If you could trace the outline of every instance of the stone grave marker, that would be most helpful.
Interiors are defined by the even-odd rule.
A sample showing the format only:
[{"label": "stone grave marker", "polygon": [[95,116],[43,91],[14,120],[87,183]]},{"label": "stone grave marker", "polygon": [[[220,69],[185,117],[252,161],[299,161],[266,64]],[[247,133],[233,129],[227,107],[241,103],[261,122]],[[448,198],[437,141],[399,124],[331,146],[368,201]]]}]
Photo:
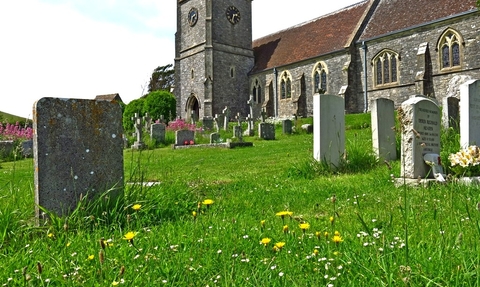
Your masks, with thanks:
[{"label": "stone grave marker", "polygon": [[220,134],[215,132],[216,133],[211,133],[210,136],[210,144],[217,143],[220,141]]},{"label": "stone grave marker", "polygon": [[456,97],[446,97],[443,101],[442,108],[443,106],[442,113],[442,126],[445,128],[450,128],[450,127],[458,131],[459,130],[460,118],[460,99]]},{"label": "stone grave marker", "polygon": [[247,124],[247,128],[244,133],[245,136],[254,136],[254,120],[251,116],[250,114],[249,114],[246,119]]},{"label": "stone grave marker", "polygon": [[345,109],[344,99],[338,96],[325,94],[321,95],[317,93],[313,95],[314,111],[314,124],[313,122],[314,134],[313,136],[314,140],[313,157],[318,161],[324,161],[332,167],[338,166],[345,149],[345,117],[344,113]]},{"label": "stone grave marker", "polygon": [[274,124],[265,122],[261,122],[258,126],[258,133],[260,137],[261,138],[265,140],[275,140],[275,128]]},{"label": "stone grave marker", "polygon": [[480,146],[480,80],[471,80],[461,85],[460,90],[460,144],[461,148],[465,148],[471,145],[475,145]]},{"label": "stone grave marker", "polygon": [[165,142],[165,134],[166,128],[165,124],[161,123],[153,123],[155,124],[151,124],[150,131],[150,135],[151,139],[155,140],[157,143],[161,143]]},{"label": "stone grave marker", "polygon": [[243,141],[242,128],[242,119],[240,113],[237,113],[236,120],[237,120],[237,124],[238,125],[234,126],[233,133],[233,138],[238,138],[241,143]]},{"label": "stone grave marker", "polygon": [[202,124],[203,128],[206,130],[213,130],[214,125],[214,121],[212,117],[208,116],[207,117],[203,117]]},{"label": "stone grave marker", "polygon": [[179,146],[184,145],[190,145],[194,144],[194,135],[195,135],[194,131],[190,130],[177,130],[175,133],[175,145]]},{"label": "stone grave marker", "polygon": [[108,198],[113,199],[123,192],[124,182],[122,110],[119,104],[114,102],[78,99],[54,98],[42,98],[35,103],[34,108],[33,129],[34,127],[33,147],[35,171],[34,175],[36,212],[37,219],[43,218],[40,206],[60,216],[67,215],[75,208],[82,197],[94,198],[108,191]]},{"label": "stone grave marker", "polygon": [[145,129],[146,131],[150,131],[150,127],[152,123],[152,119],[147,112],[146,114],[145,112],[145,117],[144,115],[143,120],[145,125]]},{"label": "stone grave marker", "polygon": [[440,134],[441,120],[440,109],[436,103],[430,99],[422,97],[413,97],[402,103],[399,113],[401,128],[402,132],[401,137],[401,176],[410,179],[418,179],[435,178],[431,167],[425,161],[425,157],[428,153],[428,158],[433,158],[433,155],[440,155]]},{"label": "stone grave marker", "polygon": [[224,130],[226,131],[228,130],[228,126],[230,119],[230,110],[227,105],[223,110],[222,112],[224,119]]},{"label": "stone grave marker", "polygon": [[291,120],[290,119],[286,119],[282,121],[282,130],[283,134],[292,134],[292,126],[293,124]]},{"label": "stone grave marker", "polygon": [[395,118],[394,103],[392,100],[384,98],[379,98],[374,100],[371,109],[371,118],[372,138],[373,148],[378,158],[386,160],[396,160],[397,156],[395,130]]},{"label": "stone grave marker", "polygon": [[133,149],[141,149],[145,147],[144,141],[143,143],[142,140],[142,118],[136,113],[135,112],[134,117],[131,118],[134,122],[135,133],[132,135],[136,136],[136,140],[132,146],[130,147]]}]

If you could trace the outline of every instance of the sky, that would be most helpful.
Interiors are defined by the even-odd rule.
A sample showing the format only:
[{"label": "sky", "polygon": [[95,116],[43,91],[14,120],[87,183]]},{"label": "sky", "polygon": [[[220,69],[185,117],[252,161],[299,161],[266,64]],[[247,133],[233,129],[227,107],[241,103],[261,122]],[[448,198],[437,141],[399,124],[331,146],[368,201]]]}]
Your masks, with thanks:
[{"label": "sky", "polygon": [[[118,93],[124,102],[128,104],[132,100],[137,99],[147,92],[148,81],[153,70],[158,66],[173,64],[175,55],[174,36],[176,29],[176,0],[24,0],[20,1],[0,1],[0,111],[31,119],[35,101],[45,97],[92,99],[97,95]],[[357,3],[362,0],[295,0],[293,5],[288,0],[253,0],[252,5],[252,24],[253,40],[265,36]]]}]

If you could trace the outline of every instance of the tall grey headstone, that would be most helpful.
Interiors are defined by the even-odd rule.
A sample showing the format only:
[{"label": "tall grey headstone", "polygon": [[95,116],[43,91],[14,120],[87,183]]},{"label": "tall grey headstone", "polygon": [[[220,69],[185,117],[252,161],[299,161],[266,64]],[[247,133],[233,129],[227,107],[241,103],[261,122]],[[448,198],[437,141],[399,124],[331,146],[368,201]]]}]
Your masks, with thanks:
[{"label": "tall grey headstone", "polygon": [[425,161],[425,155],[440,155],[440,136],[441,120],[440,109],[436,103],[430,99],[422,97],[413,97],[402,103],[401,108],[399,111],[400,123],[402,132],[401,137],[401,175],[407,178],[415,179],[422,178],[434,178],[432,167],[427,165]]},{"label": "tall grey headstone", "polygon": [[397,156],[396,148],[395,125],[394,103],[392,100],[384,98],[379,98],[374,100],[371,109],[371,118],[372,140],[373,148],[378,158],[386,160],[396,160]]},{"label": "tall grey headstone", "polygon": [[223,110],[222,112],[224,119],[224,130],[226,131],[228,130],[228,126],[230,119],[230,110],[227,105]]},{"label": "tall grey headstone", "polygon": [[286,119],[282,121],[282,130],[283,134],[291,134],[292,132],[292,126],[293,124],[291,120],[290,119]]},{"label": "tall grey headstone", "polygon": [[166,142],[165,141],[165,134],[166,128],[165,124],[161,123],[155,123],[150,125],[150,137],[158,143]]},{"label": "tall grey headstone", "polygon": [[314,117],[313,121],[314,134],[313,136],[314,140],[313,157],[318,161],[323,161],[333,167],[338,166],[345,149],[345,104],[343,98],[335,95],[319,95],[321,94],[317,93],[313,95],[314,113]]},{"label": "tall grey headstone", "polygon": [[460,99],[456,97],[445,97],[442,103],[442,126],[445,128],[452,128],[456,130],[457,131],[459,130],[460,118]]},{"label": "tall grey headstone", "polygon": [[34,176],[35,190],[36,215],[39,219],[42,213],[38,205],[60,216],[69,214],[77,205],[81,197],[94,198],[109,191],[108,197],[113,198],[122,193],[124,184],[122,110],[119,104],[114,102],[78,99],[52,98],[42,98],[35,103],[34,108],[33,129],[34,127],[33,147],[35,171]]},{"label": "tall grey headstone", "polygon": [[461,148],[465,148],[471,145],[475,145],[480,146],[480,80],[470,80],[460,86],[460,142]]}]

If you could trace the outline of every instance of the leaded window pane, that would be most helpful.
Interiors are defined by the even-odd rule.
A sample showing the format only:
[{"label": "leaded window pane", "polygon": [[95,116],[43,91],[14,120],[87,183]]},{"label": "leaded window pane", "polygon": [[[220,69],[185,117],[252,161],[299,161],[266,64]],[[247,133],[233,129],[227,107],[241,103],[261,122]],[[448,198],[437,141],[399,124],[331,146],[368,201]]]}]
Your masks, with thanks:
[{"label": "leaded window pane", "polygon": [[385,59],[384,63],[383,61],[384,67],[384,71],[383,75],[384,77],[384,81],[382,82],[386,83],[389,83],[390,81],[390,71],[389,67],[390,67],[389,63],[389,59]]},{"label": "leaded window pane", "polygon": [[320,87],[320,76],[318,71],[315,71],[314,78],[314,93],[318,92],[317,91]]},{"label": "leaded window pane", "polygon": [[284,79],[282,79],[281,84],[281,99],[285,99],[286,95],[286,83]]},{"label": "leaded window pane", "polygon": [[287,98],[291,98],[291,83],[290,79],[287,79],[286,90],[287,88],[287,95],[286,93]]},{"label": "leaded window pane", "polygon": [[449,47],[446,45],[445,44],[442,48],[442,68],[450,67],[450,55]]},{"label": "leaded window pane", "polygon": [[452,46],[452,57],[453,65],[451,66],[459,66],[460,64],[460,49],[459,44],[455,42]]},{"label": "leaded window pane", "polygon": [[382,80],[382,63],[380,59],[378,59],[376,63],[376,83],[377,85],[381,85],[383,83]]},{"label": "leaded window pane", "polygon": [[253,101],[256,102],[257,100],[257,89],[258,88],[254,87],[252,93],[253,97]]},{"label": "leaded window pane", "polygon": [[397,61],[396,57],[392,57],[391,62],[391,68],[392,74],[391,78],[392,82],[397,82]]},{"label": "leaded window pane", "polygon": [[323,69],[321,72],[321,88],[324,93],[327,89],[327,75],[325,71]]},{"label": "leaded window pane", "polygon": [[262,91],[260,87],[257,89],[257,102],[260,103],[262,102],[261,98],[262,94],[261,91]]}]

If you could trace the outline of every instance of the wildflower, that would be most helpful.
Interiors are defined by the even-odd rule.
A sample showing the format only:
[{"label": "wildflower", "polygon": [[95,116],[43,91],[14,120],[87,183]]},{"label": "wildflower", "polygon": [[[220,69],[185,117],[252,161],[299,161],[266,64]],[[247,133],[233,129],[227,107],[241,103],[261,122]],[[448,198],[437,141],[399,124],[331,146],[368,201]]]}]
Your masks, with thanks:
[{"label": "wildflower", "polygon": [[284,272],[279,272],[279,277],[283,277],[284,276]]},{"label": "wildflower", "polygon": [[281,217],[283,219],[284,217],[288,215],[289,216],[290,216],[294,213],[290,211],[279,211],[281,212],[277,212],[276,215]]},{"label": "wildflower", "polygon": [[327,239],[329,235],[329,233],[325,231],[324,234],[324,235]]},{"label": "wildflower", "polygon": [[314,249],[313,253],[315,257],[316,256],[317,256],[319,252],[318,249]]},{"label": "wildflower", "polygon": [[337,244],[343,241],[342,237],[339,235],[334,235],[332,241],[333,239],[333,242]]},{"label": "wildflower", "polygon": [[261,220],[260,223],[262,231],[265,227],[265,220]]},{"label": "wildflower", "polygon": [[54,234],[53,233],[49,233],[48,232],[47,237],[52,238],[54,238]]},{"label": "wildflower", "polygon": [[129,244],[130,242],[133,246],[133,240],[137,233],[138,232],[133,232],[132,231],[128,232],[128,233],[124,235],[123,239],[129,241]]},{"label": "wildflower", "polygon": [[299,226],[301,230],[305,233],[306,230],[310,228],[310,224],[308,223],[301,223]]},{"label": "wildflower", "polygon": [[331,224],[333,224],[335,220],[335,219],[332,215],[329,219]]},{"label": "wildflower", "polygon": [[193,211],[192,214],[194,218],[195,220],[197,216],[197,212],[195,211]]},{"label": "wildflower", "polygon": [[94,259],[94,255],[89,255],[88,258],[88,260],[93,260]]},{"label": "wildflower", "polygon": [[321,232],[317,231],[316,233],[315,231],[315,235],[319,240],[321,236]]},{"label": "wildflower", "polygon": [[288,233],[289,229],[288,230],[288,225],[284,225],[283,227],[283,231],[285,234]]},{"label": "wildflower", "polygon": [[207,206],[208,207],[214,203],[214,201],[210,199],[205,199],[202,203],[202,204]]},{"label": "wildflower", "polygon": [[261,244],[265,245],[264,246],[268,245],[271,241],[271,239],[269,238],[263,238],[260,243]]},{"label": "wildflower", "polygon": [[140,204],[136,204],[132,206],[132,209],[136,211],[140,210],[141,206]]},{"label": "wildflower", "polygon": [[113,281],[112,284],[112,286],[116,286],[120,284],[119,283],[118,281]]},{"label": "wildflower", "polygon": [[285,243],[286,242],[277,242],[276,244],[275,242],[275,247],[279,249],[282,249],[284,247]]}]

